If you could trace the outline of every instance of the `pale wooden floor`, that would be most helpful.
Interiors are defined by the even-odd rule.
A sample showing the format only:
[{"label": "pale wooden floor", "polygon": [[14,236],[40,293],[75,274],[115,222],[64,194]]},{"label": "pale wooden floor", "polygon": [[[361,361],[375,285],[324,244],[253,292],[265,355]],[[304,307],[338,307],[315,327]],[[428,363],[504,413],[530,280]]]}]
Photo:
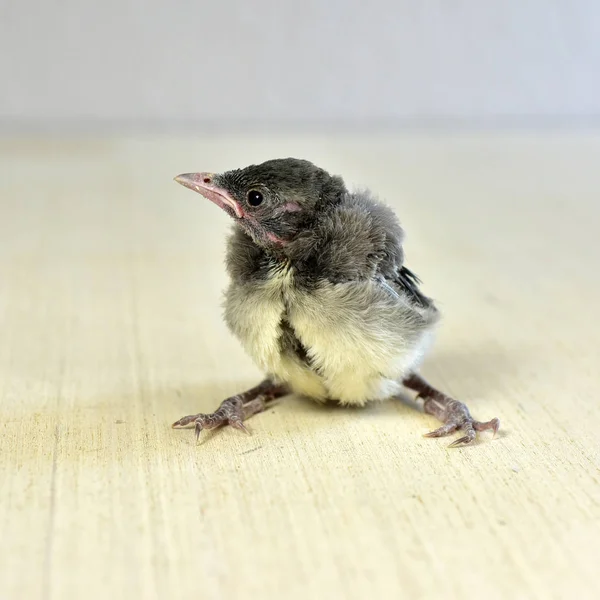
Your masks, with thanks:
[{"label": "pale wooden floor", "polygon": [[[597,316],[600,303],[600,135],[482,136],[436,138],[411,135],[399,138],[226,137],[50,140],[3,139],[0,149],[0,599],[226,598],[597,598],[600,551],[600,329]],[[171,181],[175,174],[192,170],[220,170],[283,155],[304,156],[346,176],[351,184],[369,184],[397,208],[406,229],[408,263],[445,310],[444,326],[424,372],[436,385],[468,402],[476,419],[501,418],[501,435],[465,449],[447,450],[447,441],[420,437],[437,424],[408,403],[392,401],[363,410],[325,409],[293,397],[250,421],[252,437],[228,429],[204,436],[197,446],[192,432],[170,430],[170,423],[186,413],[211,410],[222,398],[257,382],[260,375],[221,322],[219,302],[224,285],[223,246],[229,222],[217,208]]]}]

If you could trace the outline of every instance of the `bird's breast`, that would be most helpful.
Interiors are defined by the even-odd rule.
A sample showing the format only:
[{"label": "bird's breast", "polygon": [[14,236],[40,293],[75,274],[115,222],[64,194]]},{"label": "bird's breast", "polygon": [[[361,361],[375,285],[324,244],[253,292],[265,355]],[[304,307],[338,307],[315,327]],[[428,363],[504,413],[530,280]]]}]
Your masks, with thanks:
[{"label": "bird's breast", "polygon": [[310,350],[304,345],[289,319],[289,303],[298,300],[294,295],[294,277],[292,269],[288,267],[277,267],[270,271],[265,279],[246,282],[232,282],[226,295],[225,310],[225,319],[230,329],[242,344],[245,350],[262,370],[275,376],[288,383],[296,392],[318,399],[326,399],[327,391],[321,376],[311,363]]},{"label": "bird's breast", "polygon": [[432,339],[432,323],[408,303],[393,295],[376,281],[368,281],[334,284],[324,281],[310,289],[297,285],[292,269],[280,267],[271,271],[265,279],[231,283],[226,302],[226,320],[231,330],[240,340],[247,352],[263,370],[289,383],[295,391],[319,399],[331,398],[347,404],[362,404],[368,401],[388,397],[398,391],[398,381],[420,363]]}]

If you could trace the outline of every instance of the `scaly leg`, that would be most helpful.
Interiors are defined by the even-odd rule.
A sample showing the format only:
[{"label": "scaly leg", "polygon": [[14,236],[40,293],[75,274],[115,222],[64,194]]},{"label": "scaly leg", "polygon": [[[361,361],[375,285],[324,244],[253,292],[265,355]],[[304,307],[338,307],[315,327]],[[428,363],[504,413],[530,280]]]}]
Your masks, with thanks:
[{"label": "scaly leg", "polygon": [[451,443],[448,447],[454,447],[464,444],[469,444],[475,439],[477,431],[492,430],[495,436],[500,425],[499,419],[495,418],[487,422],[478,422],[473,419],[466,405],[446,395],[434,388],[424,379],[419,375],[414,373],[403,380],[403,384],[410,389],[417,392],[417,397],[424,399],[424,411],[442,421],[443,425],[437,429],[424,435],[428,437],[441,437],[462,429],[465,435]]},{"label": "scaly leg", "polygon": [[197,439],[203,429],[212,429],[227,424],[235,428],[249,433],[243,422],[255,414],[264,411],[268,402],[290,393],[287,385],[276,384],[270,379],[266,379],[258,385],[244,392],[224,400],[216,411],[210,414],[200,414],[186,416],[173,423],[172,428],[183,428],[194,423],[196,436]]}]

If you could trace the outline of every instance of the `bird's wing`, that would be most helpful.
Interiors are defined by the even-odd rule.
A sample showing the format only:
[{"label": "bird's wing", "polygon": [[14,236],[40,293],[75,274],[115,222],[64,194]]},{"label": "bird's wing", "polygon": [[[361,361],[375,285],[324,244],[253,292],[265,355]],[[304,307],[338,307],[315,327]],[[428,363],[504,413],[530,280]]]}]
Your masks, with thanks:
[{"label": "bird's wing", "polygon": [[396,293],[401,292],[410,303],[426,309],[433,308],[433,300],[422,293],[419,287],[421,280],[409,269],[403,265],[397,269],[395,273],[388,276],[381,273],[378,274],[384,286],[387,286],[392,291]]},{"label": "bird's wing", "polygon": [[308,240],[305,244],[309,258],[304,264],[304,272],[318,280],[326,280],[334,284],[370,280],[383,287],[390,293],[396,293],[403,302],[420,309],[433,308],[433,302],[421,292],[419,279],[414,272],[404,265],[403,231],[394,213],[388,206],[374,201],[367,191],[350,195],[343,203],[334,207],[308,234]]}]

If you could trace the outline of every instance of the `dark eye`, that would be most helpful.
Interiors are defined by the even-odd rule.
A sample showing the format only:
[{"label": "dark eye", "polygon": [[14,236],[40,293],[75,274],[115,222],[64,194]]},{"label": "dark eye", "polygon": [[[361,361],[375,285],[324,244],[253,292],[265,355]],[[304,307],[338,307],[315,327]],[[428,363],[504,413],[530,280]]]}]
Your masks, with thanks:
[{"label": "dark eye", "polygon": [[259,206],[263,201],[263,194],[258,191],[254,190],[250,190],[247,195],[248,203],[252,206]]}]

